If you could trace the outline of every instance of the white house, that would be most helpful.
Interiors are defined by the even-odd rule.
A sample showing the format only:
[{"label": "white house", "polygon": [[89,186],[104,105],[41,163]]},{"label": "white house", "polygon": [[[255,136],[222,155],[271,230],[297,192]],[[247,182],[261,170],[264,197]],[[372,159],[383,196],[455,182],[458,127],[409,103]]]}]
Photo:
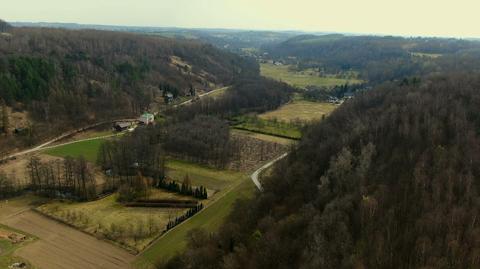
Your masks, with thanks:
[{"label": "white house", "polygon": [[153,124],[154,122],[154,115],[149,113],[144,113],[144,114],[140,116],[139,121],[141,123],[146,125]]}]

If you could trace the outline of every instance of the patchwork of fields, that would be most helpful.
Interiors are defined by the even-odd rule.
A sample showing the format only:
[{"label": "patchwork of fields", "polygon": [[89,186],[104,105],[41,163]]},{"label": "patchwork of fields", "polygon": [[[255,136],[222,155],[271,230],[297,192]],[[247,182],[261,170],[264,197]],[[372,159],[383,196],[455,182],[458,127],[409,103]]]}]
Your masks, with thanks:
[{"label": "patchwork of fields", "polygon": [[[187,174],[193,186],[206,186],[210,198],[202,201],[206,208],[163,235],[167,222],[184,214],[187,209],[165,208],[139,208],[127,207],[117,202],[115,194],[90,202],[72,202],[42,199],[35,196],[25,196],[8,201],[8,206],[0,206],[0,222],[8,227],[15,227],[23,233],[31,235],[32,240],[25,244],[19,245],[14,248],[10,246],[8,256],[0,254],[0,267],[18,261],[28,261],[36,268],[44,269],[69,268],[151,268],[153,264],[163,263],[186,248],[188,232],[198,227],[211,232],[216,231],[228,215],[237,200],[250,198],[256,190],[255,186],[248,178],[248,173],[228,170],[220,170],[180,160],[169,159],[166,164],[168,178],[181,183]],[[63,158],[67,156],[77,157],[82,156],[91,163],[96,163],[98,148],[109,138],[101,138],[63,145],[43,150],[38,156],[45,158]],[[292,144],[293,140],[248,131],[234,130],[232,134],[286,146]],[[150,195],[150,199],[187,199],[186,197],[169,192],[153,189]],[[289,127],[287,122],[287,132],[294,132],[293,136],[300,137],[300,132]],[[257,119],[270,123],[271,118],[266,114]],[[8,249],[0,239],[0,249]],[[287,113],[281,111],[273,113],[278,116]],[[137,257],[130,253],[141,252]]]},{"label": "patchwork of fields", "polygon": [[350,84],[360,83],[361,81],[357,79],[353,79],[336,78],[335,76],[331,75],[320,76],[317,72],[311,71],[305,71],[299,72],[290,70],[292,66],[286,65],[282,65],[278,66],[273,64],[264,63],[260,65],[261,69],[261,74],[266,77],[285,82],[293,86],[301,88],[305,88],[309,86],[326,87],[332,87],[337,85]]}]

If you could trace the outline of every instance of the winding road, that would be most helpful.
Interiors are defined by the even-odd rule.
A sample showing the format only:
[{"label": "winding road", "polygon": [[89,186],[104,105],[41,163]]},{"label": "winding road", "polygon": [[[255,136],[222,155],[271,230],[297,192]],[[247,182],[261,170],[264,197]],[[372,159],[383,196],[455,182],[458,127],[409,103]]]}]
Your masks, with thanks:
[{"label": "winding road", "polygon": [[278,161],[284,158],[289,154],[287,153],[285,153],[280,156],[264,165],[258,169],[251,175],[251,179],[256,186],[260,191],[263,191],[263,188],[259,180],[259,175],[265,170],[270,167]]}]

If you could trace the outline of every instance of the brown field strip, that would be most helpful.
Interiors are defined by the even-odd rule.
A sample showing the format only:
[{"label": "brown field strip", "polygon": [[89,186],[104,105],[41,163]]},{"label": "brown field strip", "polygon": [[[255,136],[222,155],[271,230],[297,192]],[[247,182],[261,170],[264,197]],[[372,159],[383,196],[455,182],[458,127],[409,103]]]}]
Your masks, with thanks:
[{"label": "brown field strip", "polygon": [[37,236],[39,240],[22,248],[17,250],[15,254],[29,261],[36,267],[43,269],[100,269],[131,268],[130,264],[134,260],[134,256],[125,251],[106,242],[97,239],[86,234],[52,220],[32,211],[27,211],[1,221],[4,224]]}]

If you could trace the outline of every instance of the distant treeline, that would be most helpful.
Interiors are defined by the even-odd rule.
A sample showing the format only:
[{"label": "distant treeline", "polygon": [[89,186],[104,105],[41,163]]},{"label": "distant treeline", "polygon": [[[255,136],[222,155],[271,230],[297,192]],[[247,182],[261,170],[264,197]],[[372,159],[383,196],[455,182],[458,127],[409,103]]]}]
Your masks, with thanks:
[{"label": "distant treeline", "polygon": [[327,35],[321,36],[304,35],[295,37],[282,43],[268,46],[264,48],[272,58],[296,64],[302,68],[318,68],[328,73],[337,73],[352,70],[358,71],[360,78],[375,84],[384,81],[402,79],[406,77],[426,75],[430,73],[479,70],[480,62],[480,42],[457,39],[435,38],[412,38],[392,37]]}]

